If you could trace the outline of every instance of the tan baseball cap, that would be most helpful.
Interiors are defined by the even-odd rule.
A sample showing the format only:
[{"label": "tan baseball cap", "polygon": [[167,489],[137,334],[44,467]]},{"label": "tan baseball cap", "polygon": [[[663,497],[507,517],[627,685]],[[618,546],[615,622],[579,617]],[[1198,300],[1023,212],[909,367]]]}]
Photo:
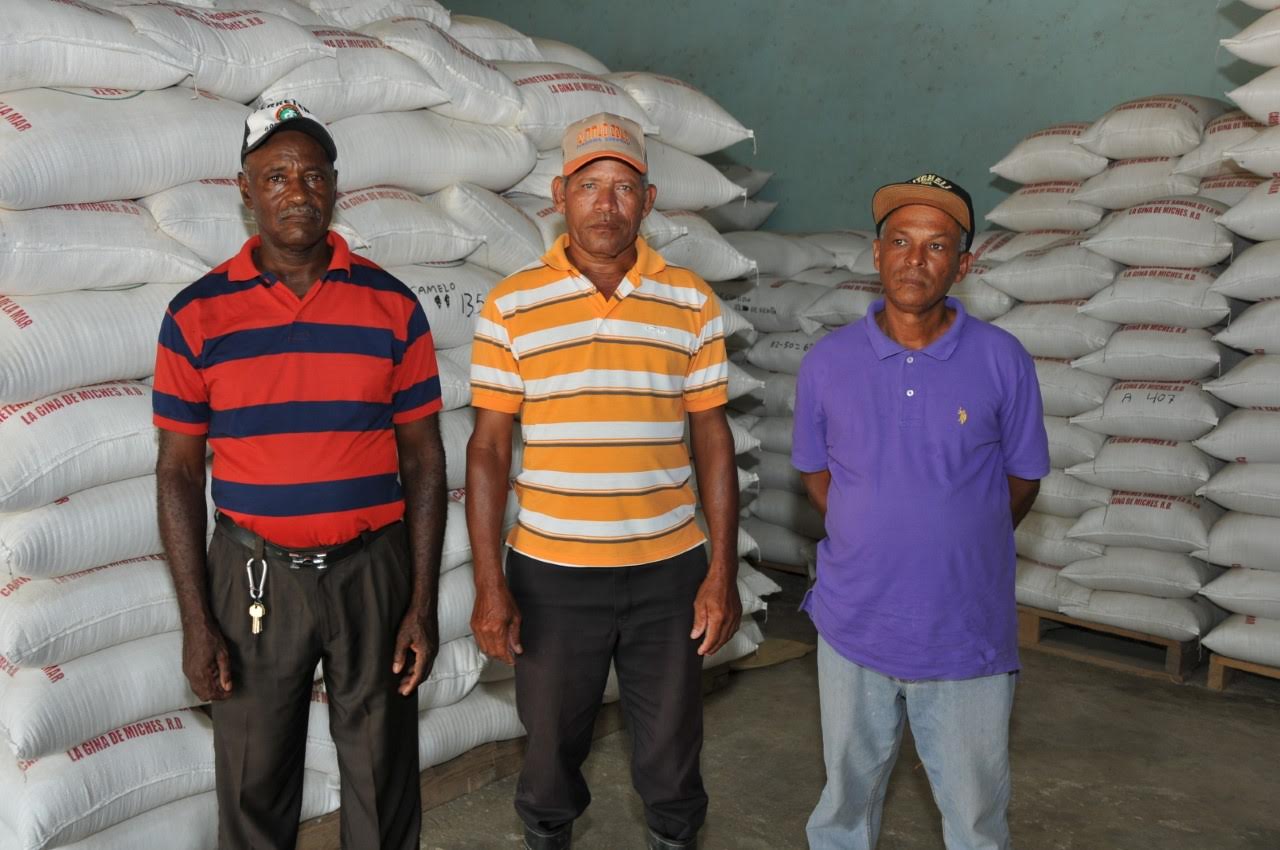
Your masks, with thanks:
[{"label": "tan baseball cap", "polygon": [[971,243],[974,230],[974,211],[969,193],[957,184],[934,173],[927,173],[905,182],[888,184],[877,190],[872,199],[873,217],[878,235],[886,218],[893,212],[901,207],[916,204],[934,207],[948,214],[957,221],[966,235],[965,248]]},{"label": "tan baseball cap", "polygon": [[627,118],[610,113],[601,112],[576,122],[566,129],[563,139],[563,175],[568,176],[593,160],[604,158],[618,159],[630,165],[642,174],[647,173],[647,162],[643,130],[638,124]]}]

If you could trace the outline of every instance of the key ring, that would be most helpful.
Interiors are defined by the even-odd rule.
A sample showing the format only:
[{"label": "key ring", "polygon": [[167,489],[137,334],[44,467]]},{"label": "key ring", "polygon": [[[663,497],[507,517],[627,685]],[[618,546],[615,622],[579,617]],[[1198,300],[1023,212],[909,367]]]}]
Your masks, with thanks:
[{"label": "key ring", "polygon": [[254,576],[252,566],[254,562],[255,558],[250,558],[246,563],[246,570],[248,578],[250,598],[256,601],[260,601],[263,597],[264,593],[268,566],[265,558],[258,559],[261,564],[261,572],[255,589]]}]

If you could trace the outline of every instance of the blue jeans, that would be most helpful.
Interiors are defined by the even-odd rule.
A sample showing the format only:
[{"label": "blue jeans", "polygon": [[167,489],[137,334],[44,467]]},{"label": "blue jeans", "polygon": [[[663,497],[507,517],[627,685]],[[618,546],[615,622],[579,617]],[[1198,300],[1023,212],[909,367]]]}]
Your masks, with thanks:
[{"label": "blue jeans", "polygon": [[1016,675],[1010,673],[964,680],[900,680],[866,669],[844,658],[820,637],[818,652],[821,715],[827,783],[806,827],[810,850],[870,850],[876,846],[888,781],[900,748],[905,721],[909,719],[918,752],[924,764],[936,802],[942,814],[946,850],[1008,850],[1011,846],[1006,816],[1011,787],[1008,754],[1008,732]]}]

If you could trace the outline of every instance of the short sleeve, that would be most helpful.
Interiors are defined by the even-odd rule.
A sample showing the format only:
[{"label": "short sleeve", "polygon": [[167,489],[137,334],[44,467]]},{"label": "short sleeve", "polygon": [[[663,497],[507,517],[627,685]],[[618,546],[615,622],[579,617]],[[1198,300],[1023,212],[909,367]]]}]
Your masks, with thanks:
[{"label": "short sleeve", "polygon": [[1001,446],[1005,474],[1029,480],[1039,480],[1048,474],[1050,468],[1048,444],[1044,421],[1042,400],[1032,358],[1018,345],[1015,357],[1011,358],[1014,366],[1011,382],[1000,405]]},{"label": "short sleeve", "polygon": [[791,459],[794,467],[804,473],[818,472],[827,469],[829,464],[826,435],[826,419],[821,397],[820,363],[817,355],[823,349],[816,347],[809,351],[803,359],[797,378]]},{"label": "short sleeve", "polygon": [[160,328],[153,386],[153,422],[160,429],[196,436],[207,434],[211,415],[207,386],[198,365],[198,360],[181,327],[171,310],[167,310]]},{"label": "short sleeve", "polygon": [[699,315],[699,329],[694,351],[685,379],[683,391],[685,407],[688,412],[699,412],[726,405],[728,401],[728,361],[724,338],[724,320],[719,308],[719,300],[710,293],[706,293],[706,297]]},{"label": "short sleeve", "polygon": [[415,297],[405,331],[405,351],[394,371],[392,387],[392,420],[394,424],[404,424],[441,411],[443,405],[438,365],[429,324],[422,306]]},{"label": "short sleeve", "polygon": [[497,306],[497,299],[491,296],[486,300],[478,319],[472,347],[471,383],[472,391],[472,406],[512,414],[518,412],[524,399],[524,384],[520,374],[519,364],[513,352],[510,334],[505,320]]}]

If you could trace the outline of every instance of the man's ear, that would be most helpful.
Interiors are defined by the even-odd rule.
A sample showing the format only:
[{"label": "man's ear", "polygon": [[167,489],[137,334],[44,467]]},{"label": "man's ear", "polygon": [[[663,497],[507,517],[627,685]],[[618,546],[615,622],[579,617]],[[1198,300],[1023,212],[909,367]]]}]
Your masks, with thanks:
[{"label": "man's ear", "polygon": [[243,203],[246,208],[252,210],[253,206],[249,192],[249,181],[247,175],[242,171],[237,174],[237,182]]},{"label": "man's ear", "polygon": [[643,210],[642,217],[647,216],[653,210],[657,195],[657,189],[656,185],[649,183],[647,187],[645,205]]},{"label": "man's ear", "polygon": [[566,178],[558,175],[553,178],[551,186],[553,203],[557,212],[562,214],[565,212]]},{"label": "man's ear", "polygon": [[957,273],[954,283],[957,283],[968,275],[971,265],[974,256],[968,251],[965,251],[960,254]]}]

